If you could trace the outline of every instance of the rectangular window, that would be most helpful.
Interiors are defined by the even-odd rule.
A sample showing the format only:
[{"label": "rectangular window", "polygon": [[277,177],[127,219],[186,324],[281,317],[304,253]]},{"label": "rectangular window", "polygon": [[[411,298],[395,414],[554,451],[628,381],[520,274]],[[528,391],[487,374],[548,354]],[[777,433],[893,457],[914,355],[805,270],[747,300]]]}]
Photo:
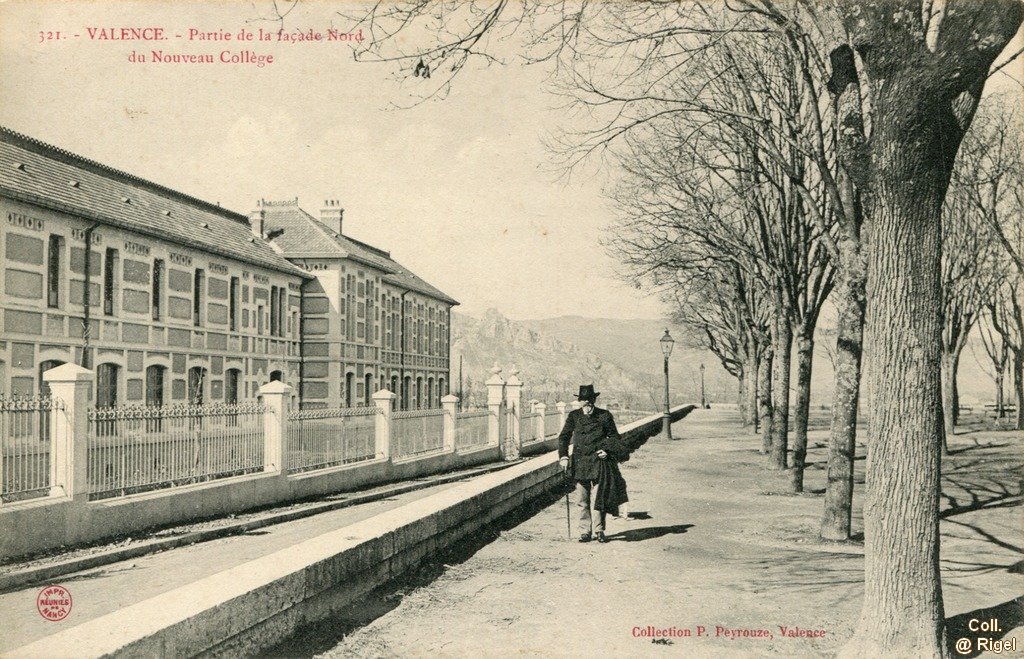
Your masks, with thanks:
[{"label": "rectangular window", "polygon": [[279,289],[279,304],[278,302],[279,320],[278,322],[279,332],[278,336],[285,337],[286,333],[285,327],[287,318],[287,304],[288,300],[287,295],[287,290],[284,286]]},{"label": "rectangular window", "polygon": [[47,282],[47,303],[49,308],[59,308],[60,302],[61,257],[63,250],[63,237],[56,235],[50,235],[49,240]]},{"label": "rectangular window", "polygon": [[198,327],[202,325],[204,300],[204,291],[205,289],[204,282],[205,277],[203,269],[196,269],[194,276],[193,299],[193,322],[194,326]]},{"label": "rectangular window", "polygon": [[257,334],[262,335],[264,331],[264,308],[262,305],[258,305],[256,314]]},{"label": "rectangular window", "polygon": [[233,331],[238,331],[239,311],[239,290],[240,282],[238,277],[231,277],[229,291],[229,329]]},{"label": "rectangular window", "polygon": [[270,332],[271,336],[279,336],[279,291],[277,286],[271,286],[270,303]]},{"label": "rectangular window", "polygon": [[165,267],[164,261],[160,259],[154,260],[151,296],[152,320],[160,320],[162,316],[162,309],[163,287]]},{"label": "rectangular window", "polygon": [[118,258],[118,251],[113,248],[107,248],[105,254],[104,284],[103,309],[105,315],[114,315],[115,302],[116,296],[116,273]]}]

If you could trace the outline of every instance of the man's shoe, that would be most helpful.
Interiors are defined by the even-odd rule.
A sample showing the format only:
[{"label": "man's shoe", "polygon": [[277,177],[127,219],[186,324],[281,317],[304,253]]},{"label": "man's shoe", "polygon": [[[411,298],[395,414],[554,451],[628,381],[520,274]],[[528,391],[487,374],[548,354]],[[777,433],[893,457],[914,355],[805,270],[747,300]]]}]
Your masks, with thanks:
[{"label": "man's shoe", "polygon": [[580,536],[578,541],[581,543],[586,543],[591,541],[591,535],[589,534],[584,534]]},{"label": "man's shoe", "polygon": [[597,532],[596,536],[599,543],[604,543],[608,542],[608,541],[603,532]]}]

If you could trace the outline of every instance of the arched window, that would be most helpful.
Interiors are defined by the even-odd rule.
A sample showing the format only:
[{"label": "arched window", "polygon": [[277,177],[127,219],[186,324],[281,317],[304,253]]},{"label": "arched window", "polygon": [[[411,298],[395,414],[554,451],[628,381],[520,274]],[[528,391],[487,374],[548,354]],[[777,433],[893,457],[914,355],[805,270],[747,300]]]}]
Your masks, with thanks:
[{"label": "arched window", "polygon": [[111,363],[106,363],[98,365],[97,372],[96,407],[102,408],[107,407],[116,407],[118,400],[118,392],[119,366]]},{"label": "arched window", "polygon": [[188,403],[192,405],[201,405],[205,402],[206,370],[203,366],[189,368],[188,374],[187,391]]},{"label": "arched window", "polygon": [[426,402],[428,408],[435,408],[434,391],[434,381],[433,377],[429,377],[427,381],[427,385]]},{"label": "arched window", "polygon": [[271,372],[270,377],[270,382],[278,381],[278,382],[282,381],[283,376],[282,371],[276,370]]},{"label": "arched window", "polygon": [[345,375],[345,407],[352,407],[353,403],[354,387],[354,374],[350,372]]},{"label": "arched window", "polygon": [[411,387],[411,383],[412,381],[411,376],[405,376],[401,394],[401,408],[404,410],[410,409]]},{"label": "arched window", "polygon": [[225,373],[225,403],[230,404],[238,403],[240,377],[241,373],[239,369],[228,369]]},{"label": "arched window", "polygon": [[145,400],[147,406],[162,406],[165,402],[165,385],[166,367],[159,365],[152,365],[146,368],[146,385]]},{"label": "arched window", "polygon": [[[164,406],[165,400],[165,387],[166,367],[159,365],[152,365],[146,368],[146,383],[145,400],[147,406],[156,407]],[[147,432],[159,432],[162,428],[162,419],[158,417],[146,419]]]},{"label": "arched window", "polygon": [[368,373],[364,375],[364,395],[365,405],[369,407],[372,403],[372,386],[373,378],[372,374]]},{"label": "arched window", "polygon": [[422,377],[417,377],[416,381],[415,402],[415,409],[421,409],[423,405],[423,381]]},{"label": "arched window", "polygon": [[[42,377],[45,372],[65,363],[59,360],[49,360],[42,362],[39,366],[39,391],[42,396],[51,396],[51,391],[49,385]],[[39,424],[40,428],[39,439],[47,442],[50,438],[50,414],[48,410],[41,410],[39,416]]]}]

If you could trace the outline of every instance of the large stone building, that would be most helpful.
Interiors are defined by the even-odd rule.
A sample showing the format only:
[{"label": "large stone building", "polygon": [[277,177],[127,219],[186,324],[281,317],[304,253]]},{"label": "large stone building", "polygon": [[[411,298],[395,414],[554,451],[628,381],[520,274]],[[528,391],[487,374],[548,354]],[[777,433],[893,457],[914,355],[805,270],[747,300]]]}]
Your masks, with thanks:
[{"label": "large stone building", "polygon": [[450,310],[457,302],[392,259],[389,253],[343,235],[343,209],[337,201],[326,201],[318,220],[299,207],[297,200],[260,202],[249,218],[254,227],[262,225],[268,239],[279,253],[316,278],[304,286],[302,304],[302,398],[304,407],[333,407],[371,404],[372,392],[386,388],[397,394],[396,405],[402,409],[437,408],[441,397],[449,391]]},{"label": "large stone building", "polygon": [[5,257],[0,272],[0,393],[34,394],[43,392],[42,372],[65,362],[76,362],[96,371],[95,396],[97,405],[233,402],[254,397],[260,385],[275,378],[292,384],[305,407],[348,406],[368,404],[373,391],[390,387],[404,408],[436,407],[448,387],[450,307],[457,303],[391,259],[388,253],[341,235],[342,207],[331,201],[318,222],[300,209],[296,201],[263,203],[246,217],[0,127],[0,252]]}]

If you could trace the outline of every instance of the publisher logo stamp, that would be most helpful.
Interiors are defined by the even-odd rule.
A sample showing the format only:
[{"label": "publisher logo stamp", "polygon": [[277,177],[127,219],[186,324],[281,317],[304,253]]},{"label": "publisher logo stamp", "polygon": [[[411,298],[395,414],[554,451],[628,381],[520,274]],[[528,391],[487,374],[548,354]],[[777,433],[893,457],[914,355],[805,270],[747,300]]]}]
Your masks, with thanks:
[{"label": "publisher logo stamp", "polygon": [[72,607],[72,598],[70,592],[62,586],[58,585],[51,585],[42,589],[37,596],[37,608],[40,614],[44,619],[55,622],[63,620],[70,614]]}]

